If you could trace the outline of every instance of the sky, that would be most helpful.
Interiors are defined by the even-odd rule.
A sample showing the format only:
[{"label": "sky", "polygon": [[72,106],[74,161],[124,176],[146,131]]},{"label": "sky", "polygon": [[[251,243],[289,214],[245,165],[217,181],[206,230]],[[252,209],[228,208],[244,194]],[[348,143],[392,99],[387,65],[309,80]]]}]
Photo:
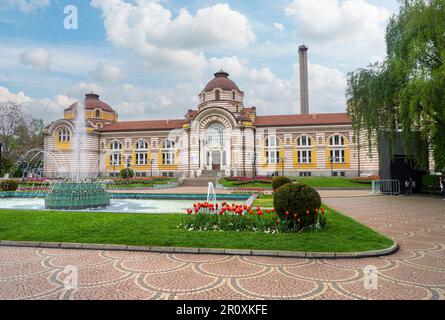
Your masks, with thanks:
[{"label": "sky", "polygon": [[386,50],[384,38],[386,25],[390,17],[399,10],[397,0],[240,0],[236,1],[190,0],[0,0],[0,103],[9,102],[19,103],[34,117],[43,119],[47,123],[62,117],[64,109],[90,92],[97,93],[118,112],[121,120],[162,119],[179,119],[198,104],[198,95],[219,69],[223,68],[245,93],[245,107],[256,106],[258,115],[299,113],[298,45],[308,45],[309,69],[310,110],[313,113],[344,112],[346,107],[345,89],[347,73],[384,58]]}]

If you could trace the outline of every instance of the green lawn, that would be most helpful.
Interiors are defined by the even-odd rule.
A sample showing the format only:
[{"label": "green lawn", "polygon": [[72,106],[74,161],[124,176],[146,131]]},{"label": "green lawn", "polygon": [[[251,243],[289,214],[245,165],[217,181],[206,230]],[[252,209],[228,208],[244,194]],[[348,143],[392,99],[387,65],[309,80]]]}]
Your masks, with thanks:
[{"label": "green lawn", "polygon": [[[371,181],[356,181],[348,178],[338,177],[289,177],[295,181],[306,184],[314,188],[330,188],[334,189],[338,188],[357,189],[371,189]],[[220,182],[224,187],[233,188],[258,188],[271,189],[271,182],[254,182],[256,183],[244,182],[228,181],[224,179],[220,180]]]},{"label": "green lawn", "polygon": [[258,206],[262,208],[273,208],[273,195],[259,195],[252,205],[253,207],[257,207]]},{"label": "green lawn", "polygon": [[327,226],[321,231],[298,234],[294,233],[282,234],[251,233],[243,232],[204,232],[188,231],[177,228],[185,216],[179,215],[157,215],[101,213],[15,210],[0,210],[0,240],[54,242],[68,242],[116,244],[155,246],[167,246],[217,248],[279,250],[311,252],[345,252],[364,251],[387,248],[392,245],[392,241],[347,217],[329,209]]},{"label": "green lawn", "polygon": [[314,188],[340,188],[363,189],[371,189],[371,181],[363,181],[359,182],[348,178],[338,177],[296,177],[295,180],[299,182],[310,186]]}]

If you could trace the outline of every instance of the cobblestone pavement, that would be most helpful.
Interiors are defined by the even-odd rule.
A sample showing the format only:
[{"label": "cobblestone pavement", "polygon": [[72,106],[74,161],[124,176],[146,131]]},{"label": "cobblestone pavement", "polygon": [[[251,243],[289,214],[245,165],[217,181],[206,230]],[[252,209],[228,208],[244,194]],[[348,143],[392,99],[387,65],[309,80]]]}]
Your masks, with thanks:
[{"label": "cobblestone pavement", "polygon": [[[445,203],[442,199],[422,197],[375,197],[325,198],[325,202],[332,207],[397,240],[402,248],[396,253],[387,257],[346,260],[319,260],[258,257],[146,253],[139,252],[99,251],[6,247],[0,247],[0,299],[225,299],[441,299],[445,299]],[[372,287],[363,268],[370,265],[378,268],[377,290]],[[63,285],[71,283],[69,278],[72,274],[66,266],[75,266],[78,271],[78,289],[71,289]]]}]

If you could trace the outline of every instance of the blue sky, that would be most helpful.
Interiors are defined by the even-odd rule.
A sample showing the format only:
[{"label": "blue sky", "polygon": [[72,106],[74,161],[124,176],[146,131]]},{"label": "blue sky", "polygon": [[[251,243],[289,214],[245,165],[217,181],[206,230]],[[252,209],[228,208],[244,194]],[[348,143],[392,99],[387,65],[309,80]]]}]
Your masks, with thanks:
[{"label": "blue sky", "polygon": [[[22,103],[32,115],[44,118],[47,122],[61,117],[63,109],[89,91],[99,92],[102,98],[116,109],[122,119],[181,118],[188,108],[193,108],[197,103],[197,96],[216,70],[222,67],[230,73],[232,78],[245,93],[245,106],[255,105],[261,114],[289,114],[298,112],[298,70],[297,47],[303,43],[309,46],[310,106],[312,112],[343,112],[345,108],[345,77],[348,72],[385,57],[384,31],[387,20],[398,8],[398,1],[366,0],[293,0],[219,1],[81,0],[3,0],[0,7],[0,102],[10,101]],[[72,4],[78,8],[79,30],[67,30],[63,27],[65,6]]]}]

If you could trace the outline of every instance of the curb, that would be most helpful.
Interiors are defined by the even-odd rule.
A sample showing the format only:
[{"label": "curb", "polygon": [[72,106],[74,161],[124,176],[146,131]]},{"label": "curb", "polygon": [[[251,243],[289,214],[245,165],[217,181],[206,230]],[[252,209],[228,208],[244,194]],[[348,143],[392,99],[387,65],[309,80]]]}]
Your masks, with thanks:
[{"label": "curb", "polygon": [[0,246],[23,247],[52,248],[87,250],[100,250],[123,251],[138,251],[145,252],[168,253],[197,254],[235,255],[248,256],[276,257],[291,258],[320,259],[354,259],[374,257],[389,255],[396,252],[399,248],[398,243],[394,241],[394,244],[390,247],[385,249],[362,252],[345,253],[302,252],[283,251],[265,250],[222,249],[202,248],[169,247],[120,245],[100,244],[69,243],[47,242],[19,241],[0,240]]}]

